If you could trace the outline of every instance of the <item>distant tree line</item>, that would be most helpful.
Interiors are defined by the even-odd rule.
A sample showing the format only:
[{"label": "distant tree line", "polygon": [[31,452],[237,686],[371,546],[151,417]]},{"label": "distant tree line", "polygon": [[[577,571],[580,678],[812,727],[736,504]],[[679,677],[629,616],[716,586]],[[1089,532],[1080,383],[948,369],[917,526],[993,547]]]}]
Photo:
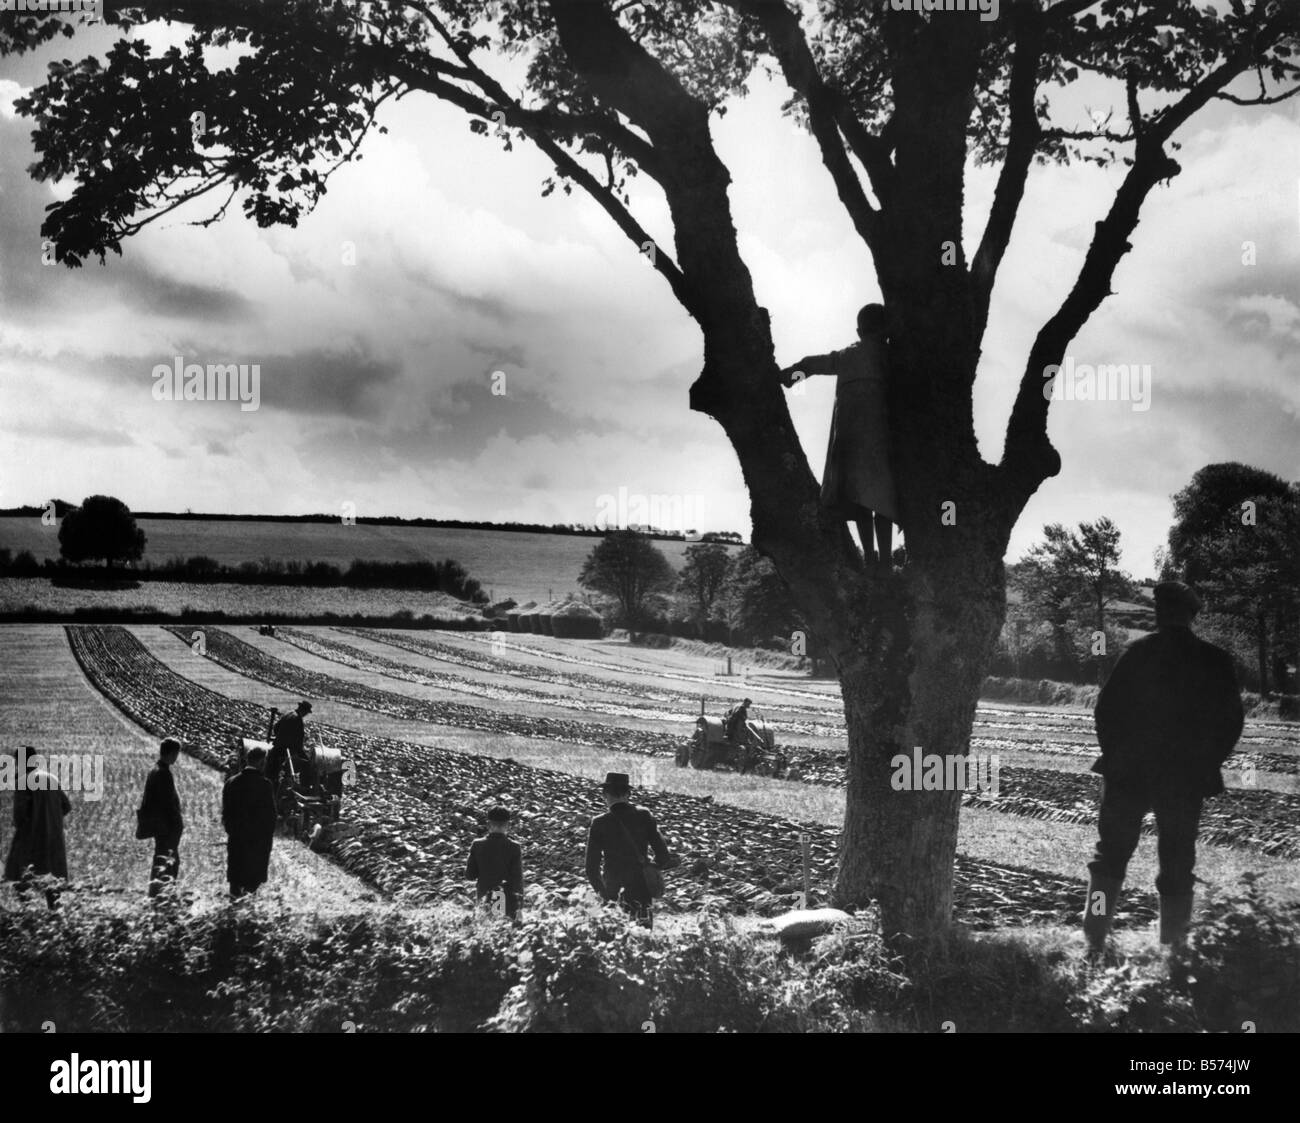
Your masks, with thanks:
[{"label": "distant tree line", "polygon": [[[160,564],[143,562],[129,570],[129,577],[144,581],[168,581],[188,583],[236,583],[324,587],[335,586],[442,592],[474,604],[486,604],[489,598],[478,582],[455,560],[394,562],[356,559],[345,568],[323,561],[280,560],[268,557],[227,565],[203,554],[187,557],[174,557]],[[41,566],[28,550],[11,557],[8,549],[0,549],[0,574],[17,577],[92,576],[84,567],[48,560]],[[119,578],[128,572],[119,569],[111,572]]]},{"label": "distant tree line", "polygon": [[683,568],[679,573],[646,536],[631,530],[609,531],[584,562],[578,581],[583,587],[603,596],[606,621],[611,627],[625,627],[633,631],[658,632],[730,644],[782,650],[805,658],[813,671],[822,670],[819,648],[773,564],[748,545],[733,553],[720,541],[688,545]]},{"label": "distant tree line", "polygon": [[[526,533],[603,537],[608,529],[592,524],[539,524],[535,523],[423,518],[404,518],[393,516],[368,517],[356,516],[355,525],[362,525],[504,531]],[[281,523],[340,524],[340,515],[319,513],[298,515],[281,515],[186,512],[136,512],[134,518],[158,520],[264,522]],[[51,508],[47,505],[0,508],[0,517],[39,517]],[[700,534],[698,541],[740,544],[743,540],[739,533],[732,531],[717,531]],[[684,541],[688,538],[683,532],[651,527],[639,531],[654,539]],[[55,519],[61,519],[77,506],[60,499],[50,500]]]},{"label": "distant tree line", "polygon": [[[1239,463],[1208,464],[1176,495],[1168,548],[1157,552],[1158,580],[1182,579],[1198,590],[1205,603],[1195,631],[1231,652],[1244,688],[1261,693],[1300,693],[1300,485]],[[1148,592],[1120,567],[1120,529],[1105,516],[1070,527],[1051,523],[1023,559],[1009,566],[1007,615],[990,674],[1081,683],[1102,683],[1130,639],[1155,627]],[[821,670],[818,644],[772,564],[751,547],[729,552],[720,542],[689,545],[679,573],[645,535],[631,531],[610,531],[585,560],[578,583],[604,597],[608,625],[788,651],[806,657],[814,670]],[[895,564],[906,564],[905,550],[895,551]]]},{"label": "distant tree line", "polygon": [[0,574],[17,577],[74,575],[79,579],[96,576],[83,563],[102,560],[105,576],[120,576],[124,571],[113,566],[132,565],[128,575],[138,580],[163,580],[193,583],[219,582],[402,589],[440,592],[477,605],[489,601],[479,582],[470,577],[464,567],[450,558],[439,561],[391,561],[355,559],[346,570],[324,561],[283,560],[267,557],[226,566],[206,555],[174,557],[159,565],[142,560],[147,538],[127,506],[113,496],[89,496],[80,507],[65,508],[59,527],[60,561],[38,565],[32,552],[24,550],[13,556],[8,549],[0,549]]}]

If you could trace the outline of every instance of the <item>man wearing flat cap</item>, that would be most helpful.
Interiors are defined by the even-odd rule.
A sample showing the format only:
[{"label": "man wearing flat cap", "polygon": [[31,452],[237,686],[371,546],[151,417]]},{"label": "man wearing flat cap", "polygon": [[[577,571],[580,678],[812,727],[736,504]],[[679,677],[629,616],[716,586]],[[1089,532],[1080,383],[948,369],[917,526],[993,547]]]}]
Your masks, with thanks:
[{"label": "man wearing flat cap", "polygon": [[278,790],[281,774],[287,759],[291,757],[295,768],[301,773],[308,763],[305,745],[305,732],[304,719],[312,710],[312,704],[305,700],[299,703],[294,713],[283,715],[274,727],[272,747],[267,760],[266,776]]},{"label": "man wearing flat cap", "polygon": [[647,849],[653,849],[655,867],[668,870],[677,864],[660,834],[655,819],[649,811],[630,803],[631,785],[627,774],[610,772],[600,788],[607,808],[606,812],[591,821],[586,851],[586,873],[591,886],[604,901],[617,901],[626,912],[645,927],[652,927],[652,897],[644,871]]},{"label": "man wearing flat cap", "polygon": [[1177,581],[1159,583],[1154,590],[1157,631],[1132,643],[1121,656],[1099,696],[1094,715],[1101,756],[1092,769],[1103,777],[1097,841],[1082,924],[1091,954],[1102,953],[1129,859],[1136,849],[1145,813],[1154,811],[1158,836],[1160,939],[1164,944],[1181,944],[1190,922],[1193,902],[1195,847],[1202,801],[1224,791],[1220,768],[1237,743],[1243,727],[1243,708],[1232,662],[1227,652],[1193,635],[1190,625],[1202,605],[1194,591]]}]

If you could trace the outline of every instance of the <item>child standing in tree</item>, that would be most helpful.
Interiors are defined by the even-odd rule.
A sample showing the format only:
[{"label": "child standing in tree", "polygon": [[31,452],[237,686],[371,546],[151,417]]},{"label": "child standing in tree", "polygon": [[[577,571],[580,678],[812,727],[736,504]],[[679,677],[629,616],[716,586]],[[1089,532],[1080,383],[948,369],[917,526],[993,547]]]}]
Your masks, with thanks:
[{"label": "child standing in tree", "polygon": [[823,506],[857,525],[864,551],[870,557],[874,542],[880,565],[887,571],[891,568],[892,528],[898,510],[889,455],[889,433],[886,390],[887,342],[884,306],[871,303],[860,310],[857,323],[859,342],[847,348],[824,355],[809,356],[781,371],[783,385],[790,386],[810,375],[835,374],[837,384],[821,498]]}]

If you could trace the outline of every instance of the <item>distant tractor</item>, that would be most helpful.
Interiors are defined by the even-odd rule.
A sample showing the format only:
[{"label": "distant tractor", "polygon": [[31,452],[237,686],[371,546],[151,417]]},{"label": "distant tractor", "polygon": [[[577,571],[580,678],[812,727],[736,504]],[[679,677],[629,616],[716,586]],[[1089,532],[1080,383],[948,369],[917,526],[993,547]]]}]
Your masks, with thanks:
[{"label": "distant tractor", "polygon": [[676,762],[679,767],[689,766],[700,770],[729,769],[740,772],[780,778],[787,772],[788,758],[776,747],[774,734],[763,718],[757,723],[744,721],[733,739],[727,736],[728,719],[701,715],[695,719],[695,732],[679,746]]}]

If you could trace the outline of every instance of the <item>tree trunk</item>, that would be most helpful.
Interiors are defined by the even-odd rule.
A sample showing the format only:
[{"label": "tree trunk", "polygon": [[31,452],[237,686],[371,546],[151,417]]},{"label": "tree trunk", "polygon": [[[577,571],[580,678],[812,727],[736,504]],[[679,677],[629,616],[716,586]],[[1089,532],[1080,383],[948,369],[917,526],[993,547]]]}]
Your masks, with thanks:
[{"label": "tree trunk", "polygon": [[[849,744],[849,767],[844,839],[834,895],[840,904],[861,904],[873,898],[880,903],[882,927],[887,935],[944,933],[950,922],[959,807],[964,787],[946,766],[946,757],[969,758],[970,735],[979,694],[1006,610],[1000,541],[990,531],[972,531],[929,558],[909,542],[909,564],[864,604],[864,617],[870,621],[860,656],[841,670]],[[923,777],[910,770],[916,749],[945,759],[943,788],[923,790]],[[905,780],[894,760],[907,763],[911,790],[895,788],[895,777]],[[966,767],[966,788],[974,785],[974,770]]]},{"label": "tree trunk", "polygon": [[1284,637],[1286,633],[1286,622],[1283,614],[1279,613],[1274,616],[1272,628],[1273,639],[1272,650],[1272,680],[1276,692],[1280,694],[1286,692],[1288,684],[1288,670],[1287,647]]},{"label": "tree trunk", "polygon": [[1260,614],[1256,619],[1257,661],[1258,662],[1259,692],[1262,696],[1268,693],[1269,676],[1268,671],[1268,651],[1266,618]]}]

